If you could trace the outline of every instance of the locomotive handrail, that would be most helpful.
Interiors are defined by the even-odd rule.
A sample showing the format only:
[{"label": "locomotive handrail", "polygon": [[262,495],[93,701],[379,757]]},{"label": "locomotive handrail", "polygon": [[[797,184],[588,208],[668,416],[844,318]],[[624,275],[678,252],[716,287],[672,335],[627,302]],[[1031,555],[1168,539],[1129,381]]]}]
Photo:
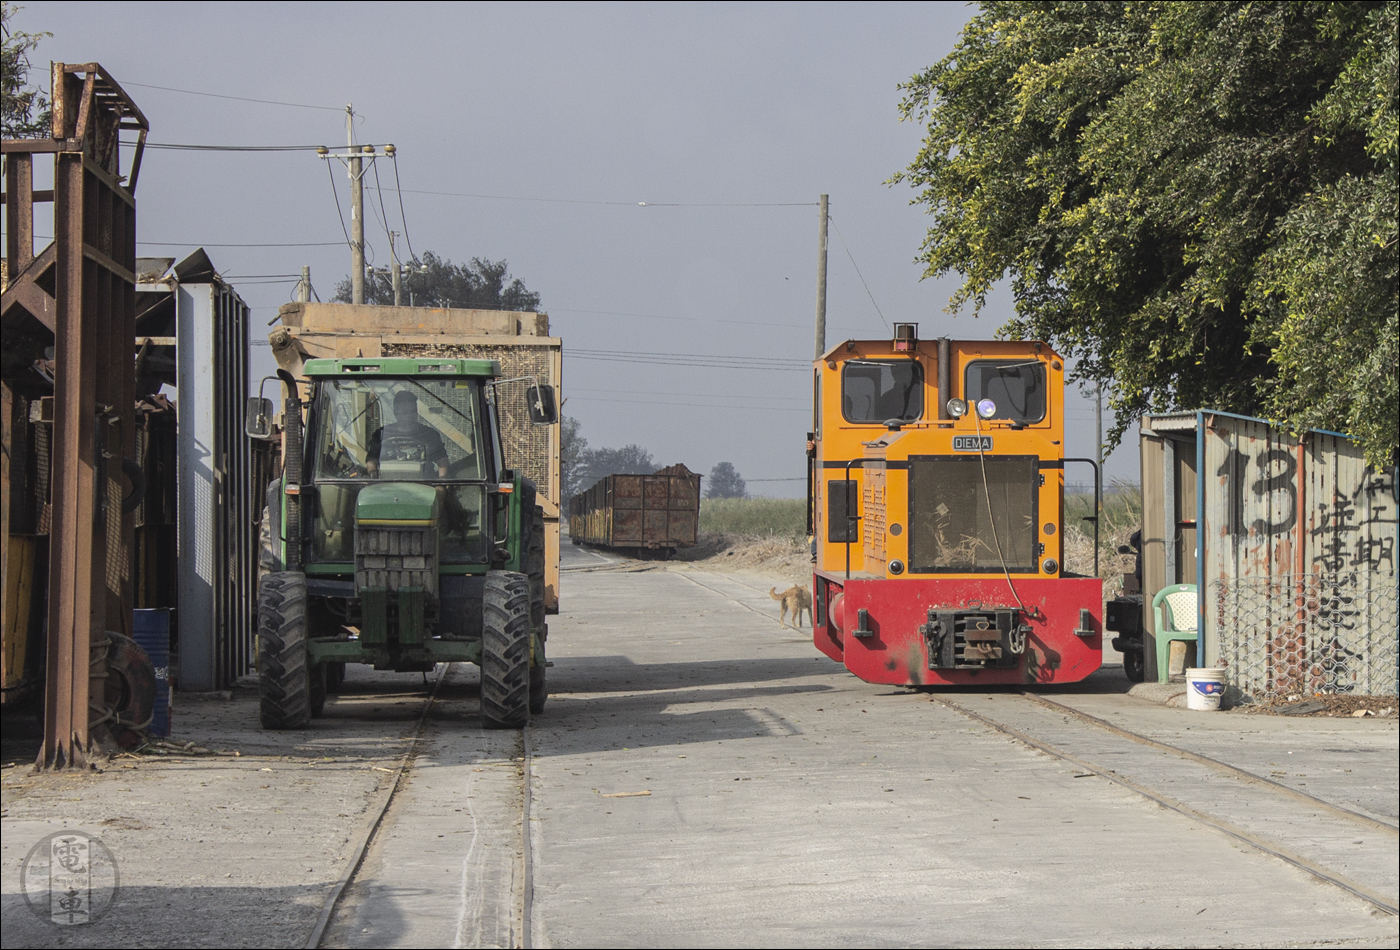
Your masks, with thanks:
[{"label": "locomotive handrail", "polygon": [[1089,464],[1094,470],[1095,498],[1094,515],[1080,519],[1093,521],[1095,531],[1094,536],[1094,555],[1095,577],[1099,577],[1099,524],[1100,520],[1099,513],[1101,506],[1101,493],[1100,470],[1099,466],[1093,459],[1083,458],[1064,458],[1063,462],[1067,463],[1072,462]]},{"label": "locomotive handrail", "polygon": [[856,465],[863,468],[865,458],[847,460],[845,464],[844,490],[846,494],[846,517],[845,546],[845,579],[850,580],[850,551],[852,527],[854,523],[862,520],[862,515],[852,515],[851,481],[849,477],[852,465]]}]

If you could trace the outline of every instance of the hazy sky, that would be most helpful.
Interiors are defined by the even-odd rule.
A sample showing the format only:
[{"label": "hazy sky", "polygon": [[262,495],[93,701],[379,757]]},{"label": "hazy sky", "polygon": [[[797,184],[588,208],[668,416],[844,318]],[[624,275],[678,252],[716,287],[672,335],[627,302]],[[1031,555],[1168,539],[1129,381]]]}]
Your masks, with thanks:
[{"label": "hazy sky", "polygon": [[[243,145],[345,145],[344,105],[355,104],[357,142],[397,145],[408,234],[414,248],[453,259],[503,258],[541,301],[565,347],[564,405],[593,446],[639,443],[662,465],[680,461],[705,475],[717,461],[731,460],[758,494],[798,497],[804,490],[803,440],[810,423],[808,363],[812,357],[819,193],[832,196],[827,341],[887,336],[886,321],[917,321],[923,337],[989,338],[1011,311],[1010,294],[999,294],[981,318],[943,313],[954,280],[922,280],[916,256],[928,223],[907,187],[883,184],[918,152],[922,128],[898,121],[899,84],[948,52],[971,9],[962,4],[568,6],[564,5],[102,4],[31,2],[12,21],[18,30],[52,32],[31,58],[44,85],[48,60],[100,62],[131,94],[150,121],[152,143]],[[137,193],[141,254],[180,257],[201,244],[265,325],[294,290],[287,276],[307,263],[323,300],[350,270],[325,162],[310,152],[235,153],[147,150]],[[789,360],[760,369],[658,364],[638,352]],[[1071,400],[1067,455],[1093,456],[1093,400]],[[371,173],[366,234],[375,264],[388,263],[388,244]],[[392,165],[380,161],[380,180],[389,227],[401,230]],[[1108,465],[1109,475],[1137,481],[1135,434]],[[155,87],[323,107],[301,108],[168,91]],[[346,173],[338,166],[335,187],[348,219]],[[322,247],[219,247],[306,242]]]}]

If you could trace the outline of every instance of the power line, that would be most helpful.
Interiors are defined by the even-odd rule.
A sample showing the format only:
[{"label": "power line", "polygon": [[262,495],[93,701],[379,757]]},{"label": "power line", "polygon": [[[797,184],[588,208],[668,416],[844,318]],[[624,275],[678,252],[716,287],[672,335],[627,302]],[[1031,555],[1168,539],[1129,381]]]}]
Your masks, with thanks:
[{"label": "power line", "polygon": [[339,203],[338,192],[335,187],[334,176],[330,162],[325,162],[328,172],[328,176],[332,185],[333,195],[345,239],[345,244],[353,249],[353,244],[350,239],[348,231],[343,216],[343,212]]},{"label": "power line", "polygon": [[[710,392],[678,392],[638,393],[634,390],[599,389],[576,387],[571,386],[568,390],[569,393],[581,392],[598,393],[611,393],[632,394],[648,398],[652,395],[714,397],[740,399],[749,397],[743,396],[727,396]],[[810,402],[811,396],[792,397],[772,396],[765,396],[764,399],[774,399],[788,401],[795,401]]]},{"label": "power line", "polygon": [[629,207],[701,207],[724,208],[761,207],[803,207],[816,206],[815,202],[694,203],[680,202],[617,201],[512,196],[405,189],[405,193],[493,200]]},{"label": "power line", "polygon": [[806,325],[800,324],[776,323],[750,320],[738,320],[718,319],[711,321],[706,321],[702,318],[640,313],[566,308],[550,308],[549,313],[568,313],[617,316],[668,320],[686,322],[706,322],[802,329],[807,329]]},{"label": "power line", "polygon": [[759,368],[790,366],[794,364],[807,368],[809,364],[802,360],[764,357],[731,356],[719,354],[669,353],[661,352],[637,351],[599,350],[584,348],[573,348],[567,352],[577,355],[582,354],[595,356],[610,355],[622,355],[633,357],[691,360],[695,359],[714,360],[751,365]]},{"label": "power line", "polygon": [[[220,243],[198,242],[171,242],[137,241],[137,246],[164,247],[198,247],[221,248],[257,248],[296,247],[340,246],[342,242],[301,242],[279,243]],[[38,240],[53,240],[52,236],[46,235],[33,235]]]},{"label": "power line", "polygon": [[404,229],[404,233],[410,255],[410,260],[417,261],[417,256],[413,251],[410,234],[406,222],[406,217],[404,212],[403,195],[397,162],[397,150],[392,157],[395,175],[395,184],[401,216],[401,222]]},{"label": "power line", "polygon": [[[647,405],[657,405],[737,410],[753,412],[754,406],[732,406],[706,403],[702,404],[683,402],[648,400]],[[602,399],[594,397],[571,397],[570,400],[582,402],[598,402],[637,405],[637,401],[631,400]],[[786,407],[763,407],[764,412],[780,411],[805,413],[809,410]]]},{"label": "power line", "polygon": [[163,86],[125,81],[121,85],[142,88],[155,89],[191,95],[281,106],[340,112],[342,108],[317,105],[268,100],[189,90]]},{"label": "power line", "polygon": [[871,301],[887,330],[891,329],[888,322],[884,317],[869,288],[840,230],[833,217],[828,214],[828,219],[833,226],[857,273]]},{"label": "power line", "polygon": [[[168,150],[231,152],[276,152],[313,151],[323,146],[313,145],[258,146],[182,144],[147,142],[144,147],[149,149]],[[124,142],[123,144],[135,145],[135,142]]]}]

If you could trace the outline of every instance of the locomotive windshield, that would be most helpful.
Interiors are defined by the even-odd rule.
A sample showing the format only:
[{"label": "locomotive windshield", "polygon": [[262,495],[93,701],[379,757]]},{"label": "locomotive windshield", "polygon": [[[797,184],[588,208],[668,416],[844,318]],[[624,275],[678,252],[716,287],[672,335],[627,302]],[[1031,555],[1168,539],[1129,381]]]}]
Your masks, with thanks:
[{"label": "locomotive windshield", "polygon": [[914,456],[910,458],[909,570],[916,573],[962,572],[999,572],[1003,569],[1024,573],[1037,571],[1035,548],[1038,500],[1038,459],[1034,456]]},{"label": "locomotive windshield", "polygon": [[971,363],[966,370],[965,397],[968,404],[975,406],[983,399],[990,398],[996,405],[995,414],[987,418],[1022,423],[1035,423],[1044,419],[1046,412],[1046,389],[1044,364],[1037,360],[981,360]]},{"label": "locomotive windshield", "polygon": [[914,421],[923,415],[923,374],[921,364],[913,360],[883,362],[855,360],[845,362],[842,372],[842,405],[844,418],[851,423],[882,423],[888,420]]}]

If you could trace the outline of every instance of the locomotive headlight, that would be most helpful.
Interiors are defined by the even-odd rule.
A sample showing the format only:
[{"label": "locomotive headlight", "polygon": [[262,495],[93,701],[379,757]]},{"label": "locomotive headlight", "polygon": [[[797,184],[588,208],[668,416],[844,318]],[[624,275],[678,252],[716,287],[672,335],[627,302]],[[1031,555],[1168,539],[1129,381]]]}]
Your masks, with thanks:
[{"label": "locomotive headlight", "polygon": [[1059,566],[1057,560],[1054,558],[1047,558],[1043,561],[1042,568],[1046,574],[1053,574],[1057,571]]},{"label": "locomotive headlight", "polygon": [[997,413],[997,407],[994,401],[990,399],[982,399],[977,404],[977,410],[980,416],[985,419],[991,419]]},{"label": "locomotive headlight", "polygon": [[948,414],[954,418],[960,418],[966,414],[967,410],[967,405],[962,399],[956,398],[952,398],[948,400],[946,407]]},{"label": "locomotive headlight", "polygon": [[889,562],[888,567],[889,572],[894,575],[902,574],[905,568],[903,562],[898,559],[894,559]]}]

